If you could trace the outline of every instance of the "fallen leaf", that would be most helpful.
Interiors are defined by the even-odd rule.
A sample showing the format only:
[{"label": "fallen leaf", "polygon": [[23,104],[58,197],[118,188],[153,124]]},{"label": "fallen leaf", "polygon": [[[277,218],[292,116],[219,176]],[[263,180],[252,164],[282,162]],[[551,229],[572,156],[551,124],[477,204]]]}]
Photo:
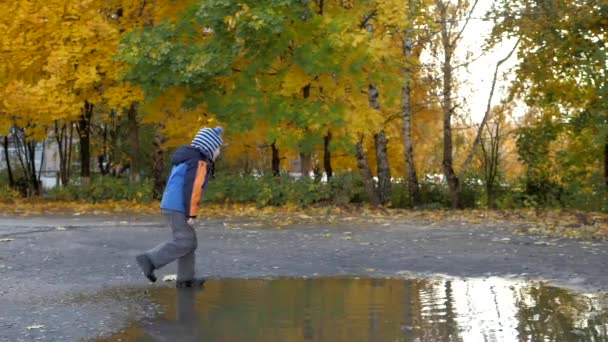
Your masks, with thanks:
[{"label": "fallen leaf", "polygon": [[174,274],[170,274],[172,275],[165,275],[162,279],[162,281],[166,282],[175,281],[176,281],[176,275]]},{"label": "fallen leaf", "polygon": [[46,328],[46,326],[41,324],[36,324],[38,325],[33,325],[29,326],[26,328],[27,330],[42,329]]}]

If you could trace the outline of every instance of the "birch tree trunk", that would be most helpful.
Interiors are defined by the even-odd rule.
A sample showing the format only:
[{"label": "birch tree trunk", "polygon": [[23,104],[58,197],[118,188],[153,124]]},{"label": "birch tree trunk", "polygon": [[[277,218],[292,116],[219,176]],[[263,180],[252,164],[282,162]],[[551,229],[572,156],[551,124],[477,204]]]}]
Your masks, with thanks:
[{"label": "birch tree trunk", "polygon": [[[382,128],[378,133],[374,134],[374,140],[375,146],[378,183],[376,190],[379,203],[383,205],[390,202],[392,194],[392,188],[390,166],[388,158],[387,149],[388,139],[387,141],[385,132]],[[377,110],[380,110],[379,93],[377,86],[370,84],[368,87],[368,96],[371,107]]]},{"label": "birch tree trunk", "polygon": [[[376,168],[378,180],[378,186],[374,188],[376,192],[377,202],[383,205],[391,201],[392,191],[391,174],[387,151],[387,143],[388,143],[384,129],[381,129],[378,133],[374,134],[374,140],[376,156]],[[376,110],[380,110],[379,93],[378,87],[374,84],[370,84],[368,87],[368,98],[371,107]],[[372,36],[374,33],[374,29],[372,24],[367,21],[371,18],[366,18],[362,25]],[[368,163],[366,159],[364,163]]]}]

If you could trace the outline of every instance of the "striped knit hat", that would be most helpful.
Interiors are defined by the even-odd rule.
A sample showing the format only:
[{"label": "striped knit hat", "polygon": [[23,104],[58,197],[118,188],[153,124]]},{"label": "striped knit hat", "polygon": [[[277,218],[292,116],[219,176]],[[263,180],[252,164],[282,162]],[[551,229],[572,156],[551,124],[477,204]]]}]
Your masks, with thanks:
[{"label": "striped knit hat", "polygon": [[218,126],[213,129],[209,128],[204,128],[200,129],[194,138],[191,144],[194,147],[210,158],[214,158],[214,152],[222,146],[223,142],[221,135],[223,132],[223,128],[220,126]]}]

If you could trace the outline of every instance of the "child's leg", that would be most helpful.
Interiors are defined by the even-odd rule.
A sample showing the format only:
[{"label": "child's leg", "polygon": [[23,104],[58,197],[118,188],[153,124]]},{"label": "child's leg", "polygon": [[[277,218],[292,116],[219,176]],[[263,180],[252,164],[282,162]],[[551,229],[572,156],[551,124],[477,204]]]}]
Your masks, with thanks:
[{"label": "child's leg", "polygon": [[[181,212],[169,211],[165,211],[164,214],[168,222],[172,229],[173,237],[171,241],[164,242],[145,253],[149,258],[157,270],[171,262],[188,254],[193,253],[197,246],[197,241],[196,234],[193,228],[187,224],[185,214]],[[194,266],[194,254],[192,257],[192,270]]]},{"label": "child's leg", "polygon": [[179,258],[177,262],[177,281],[184,281],[193,280],[195,272],[194,268],[195,264],[195,252],[193,251]]}]

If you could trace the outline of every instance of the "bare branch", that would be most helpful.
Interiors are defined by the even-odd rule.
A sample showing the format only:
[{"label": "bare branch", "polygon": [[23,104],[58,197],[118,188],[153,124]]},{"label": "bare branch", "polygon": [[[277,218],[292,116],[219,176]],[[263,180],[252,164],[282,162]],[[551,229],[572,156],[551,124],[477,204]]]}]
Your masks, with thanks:
[{"label": "bare branch", "polygon": [[455,45],[455,44],[461,37],[463,33],[471,19],[473,13],[479,1],[480,0],[475,0],[475,1],[472,7],[469,12],[467,17],[461,29],[454,39],[452,43],[449,45]]},{"label": "bare branch", "polygon": [[462,67],[467,67],[471,64],[475,62],[487,54],[484,52],[482,52],[482,53],[470,60],[460,64],[454,66],[454,69],[458,69]]},{"label": "bare branch", "polygon": [[467,156],[464,162],[460,171],[460,178],[462,178],[467,170],[475,153],[475,149],[480,142],[483,128],[487,121],[490,115],[491,107],[492,100],[498,76],[498,71],[500,66],[506,62],[513,54],[517,48],[520,42],[519,38],[513,47],[506,57],[501,60],[496,64],[489,96],[487,103],[486,110],[484,116],[480,125],[479,126],[475,139]]},{"label": "bare branch", "polygon": [[377,11],[378,10],[373,10],[373,11],[369,13],[365,16],[360,24],[360,27],[361,29],[365,29],[368,22],[376,15]]}]

